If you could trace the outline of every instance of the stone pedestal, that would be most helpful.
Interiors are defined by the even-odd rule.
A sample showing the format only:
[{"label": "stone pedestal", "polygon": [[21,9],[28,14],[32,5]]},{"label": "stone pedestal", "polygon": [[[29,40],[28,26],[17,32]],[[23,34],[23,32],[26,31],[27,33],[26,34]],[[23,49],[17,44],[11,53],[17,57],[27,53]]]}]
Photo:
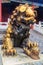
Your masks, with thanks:
[{"label": "stone pedestal", "polygon": [[0,52],[2,60],[3,65],[43,65],[43,55],[41,53],[40,55],[40,59],[38,60],[34,60],[32,59],[28,56],[23,53],[24,52],[23,49],[19,48],[15,48],[17,49],[17,54],[14,56],[3,56],[3,51],[1,49],[1,45],[0,48]]}]

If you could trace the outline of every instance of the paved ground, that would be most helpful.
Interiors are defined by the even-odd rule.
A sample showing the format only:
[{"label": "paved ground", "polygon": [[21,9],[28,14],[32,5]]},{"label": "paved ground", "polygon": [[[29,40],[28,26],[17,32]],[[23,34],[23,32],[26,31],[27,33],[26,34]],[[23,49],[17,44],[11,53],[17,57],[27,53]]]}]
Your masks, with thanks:
[{"label": "paved ground", "polygon": [[4,65],[2,63],[2,59],[0,54],[0,65]]}]

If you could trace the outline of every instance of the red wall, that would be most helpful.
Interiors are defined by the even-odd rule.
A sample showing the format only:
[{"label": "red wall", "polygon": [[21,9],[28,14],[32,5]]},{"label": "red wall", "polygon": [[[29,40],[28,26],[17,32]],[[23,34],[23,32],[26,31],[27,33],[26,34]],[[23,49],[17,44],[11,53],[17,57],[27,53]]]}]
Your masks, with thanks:
[{"label": "red wall", "polygon": [[2,20],[2,5],[1,4],[2,0],[0,0],[0,23]]}]

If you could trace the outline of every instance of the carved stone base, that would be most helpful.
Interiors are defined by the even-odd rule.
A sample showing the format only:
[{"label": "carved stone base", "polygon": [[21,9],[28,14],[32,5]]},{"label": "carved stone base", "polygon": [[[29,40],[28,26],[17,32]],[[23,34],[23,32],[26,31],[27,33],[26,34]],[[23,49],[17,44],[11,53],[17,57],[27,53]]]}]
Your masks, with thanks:
[{"label": "carved stone base", "polygon": [[40,54],[40,59],[38,60],[34,60],[30,58],[30,57],[23,53],[25,52],[20,48],[16,48],[17,50],[17,54],[14,56],[3,56],[3,51],[1,49],[1,45],[0,47],[0,51],[2,59],[3,65],[10,65],[8,64],[13,65],[43,65],[43,54]]}]

